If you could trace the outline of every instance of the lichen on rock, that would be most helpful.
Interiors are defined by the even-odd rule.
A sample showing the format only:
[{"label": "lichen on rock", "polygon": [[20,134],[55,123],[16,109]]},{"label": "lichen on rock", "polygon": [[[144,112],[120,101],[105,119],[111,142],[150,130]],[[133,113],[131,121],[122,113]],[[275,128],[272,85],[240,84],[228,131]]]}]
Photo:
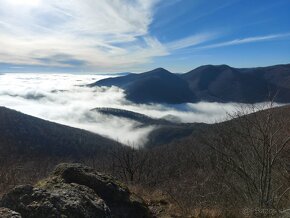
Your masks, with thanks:
[{"label": "lichen on rock", "polygon": [[3,196],[0,202],[1,206],[14,210],[21,214],[23,218],[91,218],[96,217],[105,218],[109,217],[116,218],[120,217],[125,218],[146,218],[151,216],[146,205],[142,199],[130,193],[129,189],[125,186],[111,177],[102,174],[88,167],[78,164],[59,164],[49,177],[37,183],[34,187],[30,185],[19,186]]},{"label": "lichen on rock", "polygon": [[0,208],[0,217],[3,218],[22,218],[20,214],[7,208]]}]

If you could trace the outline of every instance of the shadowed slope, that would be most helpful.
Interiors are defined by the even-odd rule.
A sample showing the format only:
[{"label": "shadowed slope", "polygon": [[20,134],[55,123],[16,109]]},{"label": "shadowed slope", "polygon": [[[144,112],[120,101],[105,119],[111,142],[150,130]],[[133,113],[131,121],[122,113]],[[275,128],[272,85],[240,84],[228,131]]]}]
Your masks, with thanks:
[{"label": "shadowed slope", "polygon": [[138,103],[170,103],[174,104],[186,102],[194,101],[194,94],[190,90],[186,82],[177,75],[173,74],[163,68],[159,68],[152,71],[140,74],[133,74],[123,77],[112,78],[101,80],[91,85],[92,86],[117,86],[124,89],[128,100]]},{"label": "shadowed slope", "polygon": [[99,135],[83,130],[62,125],[37,118],[12,110],[0,106],[0,148],[3,153],[13,154],[40,155],[50,155],[64,157],[72,156],[77,157],[83,155],[91,154],[92,152],[101,154],[107,151],[113,146],[116,146],[117,143],[111,140]]},{"label": "shadowed slope", "polygon": [[275,101],[283,103],[290,102],[290,65],[279,65],[267,67],[253,68],[235,68],[225,65],[206,65],[197,68],[187,73],[179,75],[170,73],[164,69],[160,68],[145,73],[128,75],[128,76],[112,78],[101,80],[89,86],[117,86],[125,90],[127,99],[137,103],[163,103],[176,104],[180,103],[204,101],[211,102],[222,102],[255,103],[267,101],[274,96],[276,96]]}]

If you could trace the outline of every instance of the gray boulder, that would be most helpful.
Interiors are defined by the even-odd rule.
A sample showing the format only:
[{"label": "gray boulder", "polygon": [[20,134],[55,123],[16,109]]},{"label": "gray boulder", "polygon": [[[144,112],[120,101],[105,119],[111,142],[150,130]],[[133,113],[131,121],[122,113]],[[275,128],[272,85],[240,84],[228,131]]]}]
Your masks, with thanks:
[{"label": "gray boulder", "polygon": [[130,193],[127,187],[110,177],[97,172],[91,168],[78,164],[59,164],[52,174],[46,179],[41,181],[33,187],[29,185],[16,187],[11,191],[3,196],[0,202],[0,206],[12,209],[20,213],[23,218],[105,218],[109,217],[116,218],[145,218],[150,217],[149,211],[142,199]]},{"label": "gray boulder", "polygon": [[20,214],[7,208],[0,208],[0,217],[3,218],[22,218]]}]

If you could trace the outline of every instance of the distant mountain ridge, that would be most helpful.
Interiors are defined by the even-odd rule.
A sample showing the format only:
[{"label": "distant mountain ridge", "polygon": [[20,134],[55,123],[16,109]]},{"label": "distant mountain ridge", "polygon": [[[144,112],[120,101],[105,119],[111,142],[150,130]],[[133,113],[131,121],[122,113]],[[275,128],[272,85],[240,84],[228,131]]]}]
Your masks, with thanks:
[{"label": "distant mountain ridge", "polygon": [[[131,111],[115,108],[95,108],[91,110],[110,116],[120,117],[128,119],[141,123],[137,128],[149,126],[154,126],[155,128],[149,134],[147,143],[143,146],[149,148],[157,147],[161,145],[167,144],[176,140],[189,136],[194,132],[198,132],[202,128],[204,128],[208,124],[198,123],[181,123],[167,120],[163,118],[157,119],[159,118],[153,118],[140,113],[138,113]],[[174,121],[174,116],[167,115]]]},{"label": "distant mountain ridge", "polygon": [[164,119],[156,119],[143,114],[132,111],[122,109],[114,108],[99,107],[91,110],[91,111],[95,111],[105,115],[109,115],[118,117],[133,120],[137,122],[141,123],[144,125],[168,125],[173,123],[169,121]]},{"label": "distant mountain ridge", "polygon": [[122,77],[110,78],[101,80],[89,86],[117,86],[124,89],[126,93],[128,99],[134,102],[139,103],[157,102],[178,104],[177,103],[189,102],[194,99],[193,94],[189,88],[187,82],[183,80],[180,76],[172,73],[162,68],[157,68],[157,69],[147,72],[140,74],[131,74],[127,76]]},{"label": "distant mountain ridge", "polygon": [[[67,158],[76,160],[93,156],[95,157],[103,157],[110,154],[113,149],[118,148],[122,145],[115,141],[94,133],[84,130],[67,126],[41,119],[13,110],[4,107],[0,107],[0,151],[1,155],[13,158],[18,157],[28,157],[32,158],[39,157]],[[175,123],[162,119],[155,119],[142,114],[129,111],[112,108],[99,108],[94,110],[112,116],[127,118],[141,123],[139,127],[153,125],[159,127],[149,133],[148,142],[143,146],[148,147],[159,146],[190,135],[194,131],[206,124],[181,124]]]},{"label": "distant mountain ridge", "polygon": [[268,67],[248,68],[234,68],[227,65],[207,65],[199,67],[185,74],[174,74],[162,68],[158,68],[151,71],[139,74],[131,74],[126,76],[104,79],[89,85],[92,87],[97,86],[117,86],[125,90],[127,99],[136,103],[162,103],[177,104],[181,103],[206,101],[211,102],[218,102],[225,103],[229,102],[246,103],[254,103],[263,102],[268,100],[275,95],[275,101],[282,103],[290,103],[290,64],[285,65],[277,65]]}]

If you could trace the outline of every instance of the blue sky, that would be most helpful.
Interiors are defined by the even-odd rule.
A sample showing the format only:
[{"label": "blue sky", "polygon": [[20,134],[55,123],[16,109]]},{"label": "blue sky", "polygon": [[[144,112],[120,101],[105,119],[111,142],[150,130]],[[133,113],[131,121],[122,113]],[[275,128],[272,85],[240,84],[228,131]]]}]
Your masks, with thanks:
[{"label": "blue sky", "polygon": [[175,72],[186,72],[203,64],[226,64],[237,67],[244,67],[265,66],[277,64],[290,63],[290,0],[157,0],[14,0],[0,0],[0,71],[25,72],[35,71],[40,72],[61,72],[65,71],[76,72],[140,72],[159,67],[163,67]]}]

